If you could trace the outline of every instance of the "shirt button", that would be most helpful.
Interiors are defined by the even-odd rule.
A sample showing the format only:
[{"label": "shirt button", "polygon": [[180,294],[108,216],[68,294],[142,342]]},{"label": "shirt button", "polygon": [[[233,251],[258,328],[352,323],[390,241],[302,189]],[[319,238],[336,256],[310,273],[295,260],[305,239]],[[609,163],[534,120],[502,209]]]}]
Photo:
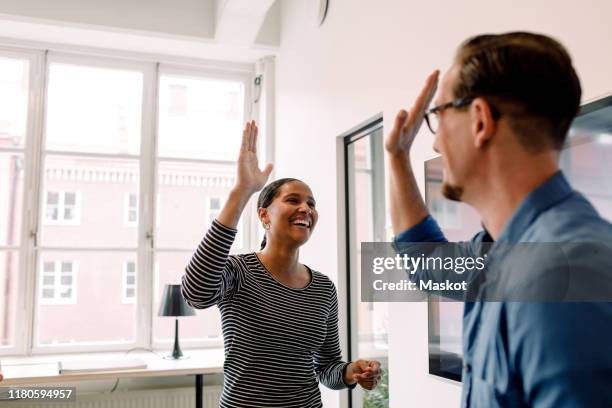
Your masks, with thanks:
[{"label": "shirt button", "polygon": [[463,366],[464,370],[467,372],[471,372],[471,365],[469,363],[465,362],[464,361]]}]

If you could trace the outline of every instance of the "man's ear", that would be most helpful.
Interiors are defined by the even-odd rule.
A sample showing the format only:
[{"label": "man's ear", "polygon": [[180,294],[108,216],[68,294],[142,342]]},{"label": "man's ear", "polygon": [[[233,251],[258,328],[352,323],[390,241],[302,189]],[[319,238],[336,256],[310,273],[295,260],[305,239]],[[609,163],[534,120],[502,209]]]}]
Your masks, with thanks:
[{"label": "man's ear", "polygon": [[497,127],[496,121],[494,120],[490,104],[483,98],[475,98],[470,107],[470,116],[472,132],[475,148],[483,148],[491,141],[495,134]]}]

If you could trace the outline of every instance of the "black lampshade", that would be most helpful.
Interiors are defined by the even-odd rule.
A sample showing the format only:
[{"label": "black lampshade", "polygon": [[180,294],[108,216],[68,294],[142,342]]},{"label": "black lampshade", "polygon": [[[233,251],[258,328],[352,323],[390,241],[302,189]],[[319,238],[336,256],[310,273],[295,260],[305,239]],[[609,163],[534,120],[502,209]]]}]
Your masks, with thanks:
[{"label": "black lampshade", "polygon": [[181,285],[175,284],[169,284],[165,286],[158,314],[158,316],[191,316],[195,315],[194,309],[186,303],[181,293]]}]

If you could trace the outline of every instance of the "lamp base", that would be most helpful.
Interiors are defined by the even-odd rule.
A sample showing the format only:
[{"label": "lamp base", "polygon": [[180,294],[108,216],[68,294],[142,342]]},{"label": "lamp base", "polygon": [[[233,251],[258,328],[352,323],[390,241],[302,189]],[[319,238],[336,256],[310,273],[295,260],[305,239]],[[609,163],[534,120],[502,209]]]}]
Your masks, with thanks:
[{"label": "lamp base", "polygon": [[175,357],[171,354],[163,357],[163,358],[167,360],[183,360],[191,358],[188,356],[184,356],[184,355],[179,357]]}]

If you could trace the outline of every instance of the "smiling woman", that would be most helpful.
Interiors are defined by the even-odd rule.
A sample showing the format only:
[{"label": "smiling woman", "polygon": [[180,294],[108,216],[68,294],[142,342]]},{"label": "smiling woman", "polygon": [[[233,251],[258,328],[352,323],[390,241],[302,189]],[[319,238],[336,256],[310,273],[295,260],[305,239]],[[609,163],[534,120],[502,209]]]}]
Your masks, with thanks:
[{"label": "smiling woman", "polygon": [[245,126],[238,164],[238,175],[235,187],[189,263],[182,281],[184,296],[192,306],[202,309],[217,305],[221,313],[225,349],[224,386],[220,407],[280,406],[322,407],[318,381],[332,389],[354,387],[358,383],[365,389],[375,389],[380,379],[380,370],[378,361],[359,360],[352,362],[342,362],[338,330],[338,301],[335,286],[327,276],[299,262],[299,248],[308,241],[316,225],[318,216],[312,191],[304,182],[294,179],[280,179],[263,188],[258,200],[258,214],[266,233],[260,252],[229,256],[229,252],[242,211],[252,194],[262,189],[272,169],[270,163],[262,172],[259,168],[256,151],[257,126],[252,122]]}]

